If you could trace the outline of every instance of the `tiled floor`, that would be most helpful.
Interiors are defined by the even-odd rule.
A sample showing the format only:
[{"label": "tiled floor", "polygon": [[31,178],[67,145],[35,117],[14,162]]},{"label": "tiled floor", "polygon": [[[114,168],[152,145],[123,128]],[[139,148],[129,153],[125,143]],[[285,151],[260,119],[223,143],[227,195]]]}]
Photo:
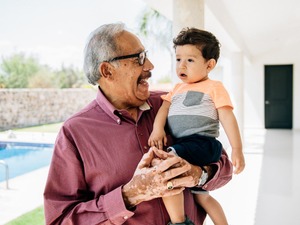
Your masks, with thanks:
[{"label": "tiled floor", "polygon": [[[246,130],[244,133],[244,148],[246,160],[246,168],[242,174],[234,176],[232,181],[222,188],[211,193],[222,205],[227,216],[230,225],[300,225],[300,212],[299,208],[300,196],[300,181],[298,172],[300,172],[300,139],[300,131],[282,130]],[[34,172],[12,180],[10,182],[11,190],[5,190],[5,183],[0,183],[0,223],[1,225],[13,218],[42,204],[42,195],[44,184],[47,174],[48,168],[44,168]],[[208,219],[206,225],[213,224]]]},{"label": "tiled floor", "polygon": [[[6,182],[0,182],[0,225],[2,225],[23,214],[34,209],[39,206],[43,205],[43,197],[42,197],[48,171],[48,167],[45,167],[15,178],[9,180],[9,190],[6,189]],[[5,141],[20,142],[53,143],[55,139],[56,135],[55,133],[42,133],[14,132],[13,135],[8,132],[0,132],[0,140]],[[10,138],[7,136],[11,136]]]},{"label": "tiled floor", "polygon": [[2,225],[21,215],[38,207],[43,204],[43,189],[45,185],[47,173],[48,173],[48,167],[45,167],[35,171],[13,179],[9,180],[9,188],[7,191],[5,188],[5,184],[3,181],[0,185],[0,225]]},{"label": "tiled floor", "polygon": [[[300,197],[300,181],[299,177],[300,169],[300,131],[282,130],[246,130],[244,136],[244,148],[246,160],[246,168],[242,174],[234,176],[231,182],[221,189],[210,193],[220,201],[225,211],[230,225],[300,225],[300,211],[299,207]],[[211,222],[208,218],[207,225],[211,225]]]}]

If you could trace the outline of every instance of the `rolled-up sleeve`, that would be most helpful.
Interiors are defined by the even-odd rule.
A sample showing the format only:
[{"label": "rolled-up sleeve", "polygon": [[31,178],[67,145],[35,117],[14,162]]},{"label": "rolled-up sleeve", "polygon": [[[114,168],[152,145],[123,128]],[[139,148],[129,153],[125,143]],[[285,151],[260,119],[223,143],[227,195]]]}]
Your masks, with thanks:
[{"label": "rolled-up sleeve", "polygon": [[220,160],[217,162],[210,165],[213,166],[215,171],[216,171],[215,174],[202,188],[206,190],[211,191],[220,188],[226,184],[232,179],[233,167],[231,162],[229,159],[227,154],[225,150],[223,150],[221,156]]}]

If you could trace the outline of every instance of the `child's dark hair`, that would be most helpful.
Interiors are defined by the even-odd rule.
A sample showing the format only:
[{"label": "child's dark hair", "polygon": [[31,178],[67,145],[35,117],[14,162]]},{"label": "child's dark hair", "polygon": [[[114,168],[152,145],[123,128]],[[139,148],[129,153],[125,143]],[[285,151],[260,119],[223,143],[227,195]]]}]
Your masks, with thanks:
[{"label": "child's dark hair", "polygon": [[220,53],[220,44],[216,37],[211,33],[207,31],[202,30],[195,28],[190,28],[186,27],[188,28],[183,28],[177,36],[173,40],[175,50],[177,46],[187,45],[188,44],[195,45],[202,53],[202,55],[206,60],[215,59],[217,63]]}]

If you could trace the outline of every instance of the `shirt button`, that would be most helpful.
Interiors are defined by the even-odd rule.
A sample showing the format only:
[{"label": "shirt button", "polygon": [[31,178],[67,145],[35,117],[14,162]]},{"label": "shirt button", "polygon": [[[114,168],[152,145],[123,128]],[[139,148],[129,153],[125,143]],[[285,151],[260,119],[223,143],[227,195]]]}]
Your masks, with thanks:
[{"label": "shirt button", "polygon": [[125,221],[126,220],[128,219],[128,216],[125,216],[123,217]]},{"label": "shirt button", "polygon": [[117,118],[117,122],[119,125],[121,120],[119,118],[118,120]]},{"label": "shirt button", "polygon": [[146,146],[144,146],[144,149],[147,150],[149,148]]}]

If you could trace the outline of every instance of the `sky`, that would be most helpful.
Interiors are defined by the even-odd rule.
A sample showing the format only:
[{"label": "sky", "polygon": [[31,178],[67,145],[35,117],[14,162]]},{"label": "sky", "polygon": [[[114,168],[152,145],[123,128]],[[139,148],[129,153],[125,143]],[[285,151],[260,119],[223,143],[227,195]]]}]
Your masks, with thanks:
[{"label": "sky", "polygon": [[[0,60],[4,57],[8,57],[13,54],[21,52],[37,58],[41,64],[46,64],[53,68],[60,68],[63,63],[65,66],[71,65],[82,70],[83,55],[83,51],[88,34],[102,24],[121,21],[125,23],[130,29],[137,30],[137,20],[142,12],[146,5],[143,0],[111,0],[107,1],[99,0],[0,0]],[[153,63],[162,61],[154,58]],[[158,65],[157,67],[163,67]]]},{"label": "sky", "polygon": [[121,21],[126,23],[129,27],[134,29],[136,18],[145,6],[145,3],[141,0],[111,0],[107,1],[95,0],[0,0],[0,51],[1,57],[6,57],[17,52],[24,52],[39,58],[41,63],[49,65],[52,67],[60,67],[62,63],[67,65],[72,64],[75,66],[82,65],[82,60],[83,50],[87,37],[92,30],[105,23]]}]

